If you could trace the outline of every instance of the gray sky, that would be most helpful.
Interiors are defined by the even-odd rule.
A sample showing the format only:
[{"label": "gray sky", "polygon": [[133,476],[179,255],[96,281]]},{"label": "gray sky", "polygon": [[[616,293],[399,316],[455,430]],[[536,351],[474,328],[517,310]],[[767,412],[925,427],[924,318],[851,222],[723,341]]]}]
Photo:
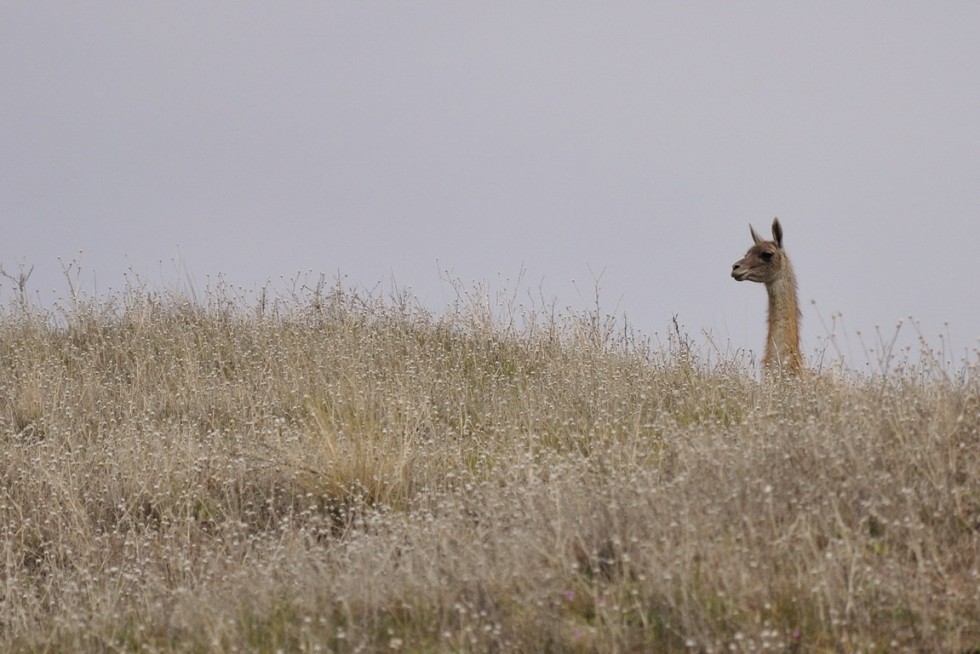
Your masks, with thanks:
[{"label": "gray sky", "polygon": [[763,349],[765,296],[762,286],[732,281],[729,268],[750,245],[748,222],[765,234],[778,214],[800,283],[806,352],[813,353],[825,333],[810,300],[825,318],[842,312],[854,357],[861,354],[854,332],[880,326],[890,336],[898,320],[914,316],[932,340],[948,325],[956,359],[977,347],[980,330],[980,82],[980,2],[489,2],[235,2],[78,3],[2,2],[0,11],[0,263],[11,272],[22,262],[36,266],[30,287],[45,297],[65,293],[61,261],[79,259],[88,287],[117,288],[130,268],[154,284],[173,285],[177,265],[201,288],[217,274],[248,289],[305,271],[345,274],[349,284],[369,287],[393,279],[436,309],[454,296],[444,277],[501,288],[524,270],[524,285],[565,308],[591,304],[594,275],[601,275],[603,309],[623,313],[643,333],[664,332],[674,313],[694,336],[705,330],[723,347]]}]

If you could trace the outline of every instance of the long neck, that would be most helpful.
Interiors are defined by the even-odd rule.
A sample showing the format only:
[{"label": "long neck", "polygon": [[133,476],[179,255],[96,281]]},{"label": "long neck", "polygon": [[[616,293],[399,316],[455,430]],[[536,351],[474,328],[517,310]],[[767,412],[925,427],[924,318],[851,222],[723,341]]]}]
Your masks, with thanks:
[{"label": "long neck", "polygon": [[779,278],[766,285],[769,300],[768,307],[768,334],[763,364],[768,369],[781,369],[796,373],[802,371],[803,359],[800,349],[799,325],[800,311],[797,298],[796,278],[788,261],[784,265],[783,273]]}]

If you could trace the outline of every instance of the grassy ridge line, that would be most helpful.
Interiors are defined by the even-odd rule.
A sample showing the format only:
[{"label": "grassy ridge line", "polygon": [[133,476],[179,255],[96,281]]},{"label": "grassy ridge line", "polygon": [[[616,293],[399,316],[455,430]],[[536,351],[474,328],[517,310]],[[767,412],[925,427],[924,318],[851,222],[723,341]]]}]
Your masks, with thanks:
[{"label": "grassy ridge line", "polygon": [[111,300],[77,304],[55,315],[20,304],[0,317],[0,535],[4,558],[0,605],[0,647],[6,650],[284,651],[961,651],[980,646],[980,383],[973,369],[955,379],[926,371],[844,384],[811,379],[790,386],[759,385],[730,360],[708,366],[681,340],[653,348],[594,316],[535,318],[516,328],[511,309],[472,301],[436,318],[404,298],[388,301],[338,288],[257,308],[220,290],[199,301],[129,291]]}]

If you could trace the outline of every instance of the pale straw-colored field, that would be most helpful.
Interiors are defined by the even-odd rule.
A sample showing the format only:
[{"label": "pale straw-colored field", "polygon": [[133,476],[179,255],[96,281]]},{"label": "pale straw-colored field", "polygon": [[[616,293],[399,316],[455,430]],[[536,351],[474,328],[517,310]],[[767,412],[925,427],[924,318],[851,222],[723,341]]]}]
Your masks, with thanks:
[{"label": "pale straw-colored field", "polygon": [[980,649],[980,373],[967,365],[953,373],[929,362],[851,381],[811,375],[798,382],[759,383],[743,357],[704,357],[680,334],[647,342],[602,316],[511,315],[514,306],[466,298],[435,317],[405,297],[390,299],[319,285],[278,301],[247,301],[220,287],[195,300],[134,287],[111,298],[70,303],[46,311],[14,301],[0,317],[0,651],[568,652],[968,652]]}]

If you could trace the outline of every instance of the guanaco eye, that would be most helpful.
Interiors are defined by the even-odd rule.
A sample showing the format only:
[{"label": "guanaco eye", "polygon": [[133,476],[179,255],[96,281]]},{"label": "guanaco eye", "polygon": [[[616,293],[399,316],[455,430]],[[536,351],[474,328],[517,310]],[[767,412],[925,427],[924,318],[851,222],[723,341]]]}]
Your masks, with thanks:
[{"label": "guanaco eye", "polygon": [[773,253],[769,251],[763,251],[760,255],[762,259],[766,261],[770,261],[773,257]]}]

